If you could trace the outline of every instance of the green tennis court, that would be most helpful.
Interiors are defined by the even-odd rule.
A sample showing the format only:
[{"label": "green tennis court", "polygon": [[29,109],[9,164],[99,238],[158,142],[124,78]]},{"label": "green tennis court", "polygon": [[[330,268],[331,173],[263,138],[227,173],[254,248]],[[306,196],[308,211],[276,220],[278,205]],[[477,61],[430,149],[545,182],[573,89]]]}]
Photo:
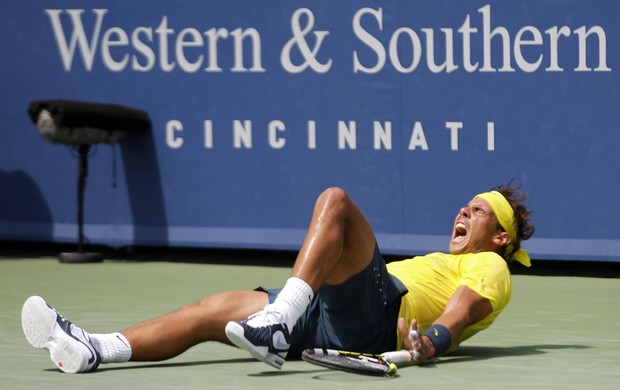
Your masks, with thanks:
[{"label": "green tennis court", "polygon": [[29,295],[40,295],[60,310],[68,319],[92,332],[120,330],[136,322],[168,312],[208,294],[224,290],[280,286],[288,276],[293,254],[252,253],[247,261],[241,261],[239,253],[232,255],[222,252],[182,258],[178,261],[110,260],[94,264],[61,264],[53,256],[23,257],[13,254],[0,258],[0,389],[109,389],[120,388],[143,389],[301,388],[374,388],[378,386],[394,388],[464,388],[468,389],[507,388],[581,388],[594,389],[617,388],[620,381],[620,284],[616,265],[577,264],[538,262],[530,274],[522,273],[513,276],[514,291],[512,302],[491,328],[466,342],[457,353],[434,364],[401,368],[395,378],[376,378],[329,370],[300,361],[287,362],[280,372],[252,359],[246,353],[217,343],[203,344],[170,361],[155,363],[133,363],[104,365],[95,373],[74,375],[64,374],[53,367],[46,352],[29,346],[22,334],[20,316],[22,303]]}]

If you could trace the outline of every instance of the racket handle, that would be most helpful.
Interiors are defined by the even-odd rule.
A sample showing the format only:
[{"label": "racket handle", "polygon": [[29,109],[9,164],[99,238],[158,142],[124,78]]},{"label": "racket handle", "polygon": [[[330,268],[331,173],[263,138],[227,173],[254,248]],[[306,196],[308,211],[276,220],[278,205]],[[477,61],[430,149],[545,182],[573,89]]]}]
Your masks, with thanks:
[{"label": "racket handle", "polygon": [[396,364],[396,365],[405,363],[409,363],[412,361],[412,357],[409,351],[403,349],[399,351],[391,351],[382,353],[381,356],[385,359],[392,363]]}]

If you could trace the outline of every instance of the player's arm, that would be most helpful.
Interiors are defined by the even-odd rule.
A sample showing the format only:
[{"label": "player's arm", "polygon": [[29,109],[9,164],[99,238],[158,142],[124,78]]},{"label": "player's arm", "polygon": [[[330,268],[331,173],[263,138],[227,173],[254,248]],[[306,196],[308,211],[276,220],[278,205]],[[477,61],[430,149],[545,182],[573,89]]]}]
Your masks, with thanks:
[{"label": "player's arm", "polygon": [[[403,318],[399,320],[399,330],[404,335],[405,345],[406,349],[418,351],[414,359],[415,363],[422,363],[446,351],[454,340],[458,340],[466,327],[483,319],[492,312],[492,306],[488,299],[483,297],[466,286],[459,286],[448,302],[444,312],[438,317],[430,328],[426,331],[424,335],[419,335],[412,340],[410,339],[409,334],[410,329],[405,323]],[[417,325],[416,320],[412,320],[411,329],[415,329]]]}]

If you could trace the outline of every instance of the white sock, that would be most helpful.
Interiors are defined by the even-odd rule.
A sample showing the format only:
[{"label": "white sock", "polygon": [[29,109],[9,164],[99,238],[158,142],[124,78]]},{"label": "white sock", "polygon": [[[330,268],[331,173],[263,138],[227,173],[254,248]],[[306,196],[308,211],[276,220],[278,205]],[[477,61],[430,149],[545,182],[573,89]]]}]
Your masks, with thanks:
[{"label": "white sock", "polygon": [[131,347],[128,341],[121,333],[115,332],[116,333],[100,334],[90,334],[91,340],[96,349],[100,352],[102,360],[101,363],[121,363],[129,361],[132,352]]},{"label": "white sock", "polygon": [[297,321],[301,316],[309,305],[313,298],[313,292],[311,287],[302,279],[295,277],[291,277],[287,281],[284,287],[278,295],[272,305],[270,305],[273,311],[279,312],[282,316],[282,320],[287,324],[289,331],[292,331]]}]

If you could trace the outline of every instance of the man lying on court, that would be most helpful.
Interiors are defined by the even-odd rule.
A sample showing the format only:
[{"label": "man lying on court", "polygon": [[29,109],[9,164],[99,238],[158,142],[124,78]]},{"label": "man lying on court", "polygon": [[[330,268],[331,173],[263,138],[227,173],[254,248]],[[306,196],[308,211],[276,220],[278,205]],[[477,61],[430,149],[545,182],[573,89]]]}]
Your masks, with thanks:
[{"label": "man lying on court", "polygon": [[[535,229],[530,222],[531,213],[522,203],[526,196],[510,184],[475,196],[456,216],[448,253],[435,253],[386,264],[377,247],[374,234],[366,218],[346,193],[337,187],[323,192],[317,200],[307,235],[285,286],[279,290],[230,291],[213,295],[168,314],[138,324],[119,332],[104,334],[89,333],[69,322],[39,296],[30,297],[22,308],[22,324],[25,336],[32,346],[49,350],[54,365],[68,373],[92,371],[101,363],[136,361],[158,361],[173,358],[196,344],[212,340],[232,344],[248,351],[254,357],[279,369],[287,357],[298,357],[304,349],[318,347],[373,353],[407,349],[418,364],[456,349],[461,342],[489,326],[509,302],[511,295],[511,280],[508,264],[515,260],[530,267],[529,255],[520,247],[521,241],[530,238]],[[420,326],[420,337],[410,339],[409,330]]]}]

